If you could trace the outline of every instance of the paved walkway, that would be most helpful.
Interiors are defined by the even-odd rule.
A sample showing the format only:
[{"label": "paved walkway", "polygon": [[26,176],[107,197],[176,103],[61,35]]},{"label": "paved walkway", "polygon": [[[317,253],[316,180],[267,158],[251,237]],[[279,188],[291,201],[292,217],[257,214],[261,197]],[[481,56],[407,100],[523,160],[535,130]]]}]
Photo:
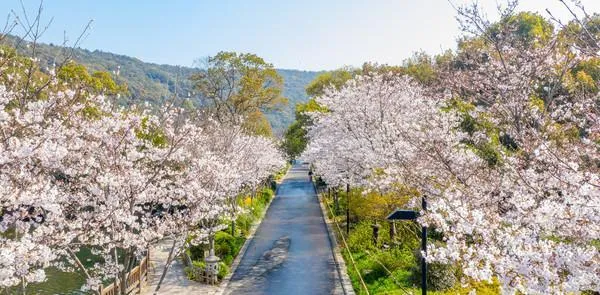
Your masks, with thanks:
[{"label": "paved walkway", "polygon": [[[204,284],[189,280],[185,274],[184,269],[184,265],[178,257],[171,266],[164,279],[158,294],[220,294],[222,290],[218,287]],[[153,294],[164,269],[173,240],[164,240],[150,249],[150,258],[149,281],[151,283],[144,286],[142,294]]]},{"label": "paved walkway", "polygon": [[339,294],[341,291],[331,247],[319,203],[308,177],[308,166],[296,164],[287,174],[254,237],[249,244],[247,250],[226,289],[225,294]]}]

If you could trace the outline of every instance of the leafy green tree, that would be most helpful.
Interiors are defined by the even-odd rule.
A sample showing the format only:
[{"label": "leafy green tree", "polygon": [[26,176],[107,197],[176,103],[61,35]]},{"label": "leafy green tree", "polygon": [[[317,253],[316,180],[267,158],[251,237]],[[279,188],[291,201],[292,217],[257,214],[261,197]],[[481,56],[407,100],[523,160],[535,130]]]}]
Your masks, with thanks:
[{"label": "leafy green tree", "polygon": [[289,158],[293,159],[298,157],[302,153],[306,147],[307,141],[306,134],[307,136],[307,131],[303,127],[299,121],[295,121],[289,126],[284,135],[283,148],[285,151]]},{"label": "leafy green tree", "polygon": [[19,54],[15,48],[11,46],[0,45],[0,83],[9,90],[19,94],[16,96],[19,98],[11,103],[12,107],[24,105],[26,100],[33,99],[42,99],[46,97],[45,91],[48,87],[50,83],[50,77],[40,69],[40,65],[26,55]]},{"label": "leafy green tree", "polygon": [[305,149],[308,141],[307,137],[307,128],[312,125],[312,119],[306,114],[309,112],[326,112],[327,109],[318,104],[314,98],[310,98],[307,103],[300,103],[296,105],[295,121],[289,126],[284,135],[283,148],[290,159],[297,158]]},{"label": "leafy green tree", "polygon": [[251,131],[253,134],[260,135],[267,137],[272,136],[272,129],[270,123],[265,115],[261,110],[255,110],[247,115],[246,119],[243,124],[246,129]]},{"label": "leafy green tree", "polygon": [[323,73],[319,75],[310,83],[306,87],[306,92],[311,98],[305,103],[300,103],[296,105],[295,120],[288,128],[284,135],[284,139],[282,146],[289,158],[293,159],[299,156],[305,149],[307,142],[307,129],[312,123],[310,117],[305,114],[309,112],[323,112],[327,110],[318,104],[314,98],[323,94],[328,87],[332,87],[339,89],[349,80],[351,80],[356,74],[360,73],[360,70],[348,67],[344,67],[333,71]]},{"label": "leafy green tree", "polygon": [[402,66],[399,71],[401,73],[409,76],[421,83],[427,85],[429,85],[434,82],[437,77],[435,66],[432,58],[424,52],[415,52],[411,58],[405,60]]},{"label": "leafy green tree", "polygon": [[[0,83],[17,94],[17,99],[10,103],[10,107],[21,107],[31,100],[46,99],[50,93],[69,89],[75,92],[75,101],[84,102],[90,95],[102,95],[113,97],[127,93],[127,84],[114,82],[112,75],[105,71],[96,71],[91,73],[85,66],[72,61],[68,61],[59,66],[44,68],[34,59],[23,54],[11,46],[0,45]],[[87,107],[84,111],[90,111]]]},{"label": "leafy green tree", "polygon": [[339,69],[321,74],[314,79],[306,88],[306,92],[310,97],[314,97],[322,95],[327,87],[332,86],[339,90],[348,80],[352,79],[357,72],[357,70],[349,67],[345,67]]},{"label": "leafy green tree", "polygon": [[98,71],[90,74],[85,66],[74,62],[69,62],[59,69],[56,76],[67,85],[69,89],[76,91],[76,95],[97,94],[111,96],[115,96],[126,92],[128,87],[124,84],[117,84],[108,72],[102,71]]},{"label": "leafy green tree", "polygon": [[206,69],[190,76],[195,88],[201,93],[204,101],[213,111],[218,120],[243,124],[251,132],[256,134],[271,135],[271,128],[264,116],[265,111],[278,110],[287,103],[287,99],[282,96],[283,79],[277,72],[274,67],[255,54],[228,52],[219,52],[218,54],[207,59]]},{"label": "leafy green tree", "polygon": [[498,35],[507,33],[502,31],[502,28],[512,30],[512,33],[517,40],[523,42],[530,44],[543,43],[548,42],[553,35],[554,31],[554,26],[540,14],[532,12],[520,12],[520,13],[507,17],[491,26],[490,30],[489,37],[495,39],[501,38]]}]

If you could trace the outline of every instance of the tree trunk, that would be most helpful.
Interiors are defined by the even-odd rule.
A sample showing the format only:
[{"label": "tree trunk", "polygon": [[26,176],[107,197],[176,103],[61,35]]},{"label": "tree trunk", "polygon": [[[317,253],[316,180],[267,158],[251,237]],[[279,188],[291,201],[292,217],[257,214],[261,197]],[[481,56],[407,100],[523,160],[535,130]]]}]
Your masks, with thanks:
[{"label": "tree trunk", "polygon": [[154,292],[154,295],[158,294],[158,292],[164,279],[169,268],[169,266],[172,260],[172,258],[176,244],[176,239],[174,239],[173,242],[173,244],[170,250],[169,255],[162,274],[160,279]]},{"label": "tree trunk", "polygon": [[126,291],[128,287],[127,284],[127,278],[131,261],[132,258],[130,253],[126,252],[125,254],[123,267],[124,266],[123,270],[121,273],[121,293],[122,295],[126,295]]},{"label": "tree trunk", "polygon": [[[68,253],[75,262],[77,266],[83,273],[87,279],[91,278],[85,267],[81,262],[74,252],[69,248],[66,248],[67,253]],[[94,293],[96,294],[100,294],[101,292],[97,290],[93,290]]]},{"label": "tree trunk", "polygon": [[209,237],[209,256],[215,256],[215,249],[214,242],[215,238],[214,234],[211,234]]}]

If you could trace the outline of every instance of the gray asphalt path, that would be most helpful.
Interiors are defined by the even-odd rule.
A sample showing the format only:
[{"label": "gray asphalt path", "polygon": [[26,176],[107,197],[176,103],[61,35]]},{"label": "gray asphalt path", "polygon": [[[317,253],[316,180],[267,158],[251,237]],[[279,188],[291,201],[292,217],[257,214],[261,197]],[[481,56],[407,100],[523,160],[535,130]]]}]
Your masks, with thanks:
[{"label": "gray asphalt path", "polygon": [[333,294],[336,287],[335,266],[330,243],[318,200],[308,176],[308,166],[297,164],[290,170],[280,186],[276,196],[273,201],[239,265],[232,277],[227,289],[226,294]]}]

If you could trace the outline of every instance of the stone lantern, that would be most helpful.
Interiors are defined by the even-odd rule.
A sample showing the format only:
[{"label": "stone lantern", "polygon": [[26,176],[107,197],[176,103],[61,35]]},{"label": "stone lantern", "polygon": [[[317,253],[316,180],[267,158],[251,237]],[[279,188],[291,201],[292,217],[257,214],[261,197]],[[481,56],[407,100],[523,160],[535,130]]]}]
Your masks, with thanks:
[{"label": "stone lantern", "polygon": [[209,255],[204,259],[205,263],[205,277],[206,283],[211,284],[218,284],[218,278],[219,266],[220,258],[215,255],[214,248],[214,237],[209,237],[210,248]]},{"label": "stone lantern", "polygon": [[217,284],[218,282],[218,278],[219,266],[220,258],[214,255],[214,251],[211,251],[210,255],[204,259],[205,263],[206,283],[211,284]]}]

